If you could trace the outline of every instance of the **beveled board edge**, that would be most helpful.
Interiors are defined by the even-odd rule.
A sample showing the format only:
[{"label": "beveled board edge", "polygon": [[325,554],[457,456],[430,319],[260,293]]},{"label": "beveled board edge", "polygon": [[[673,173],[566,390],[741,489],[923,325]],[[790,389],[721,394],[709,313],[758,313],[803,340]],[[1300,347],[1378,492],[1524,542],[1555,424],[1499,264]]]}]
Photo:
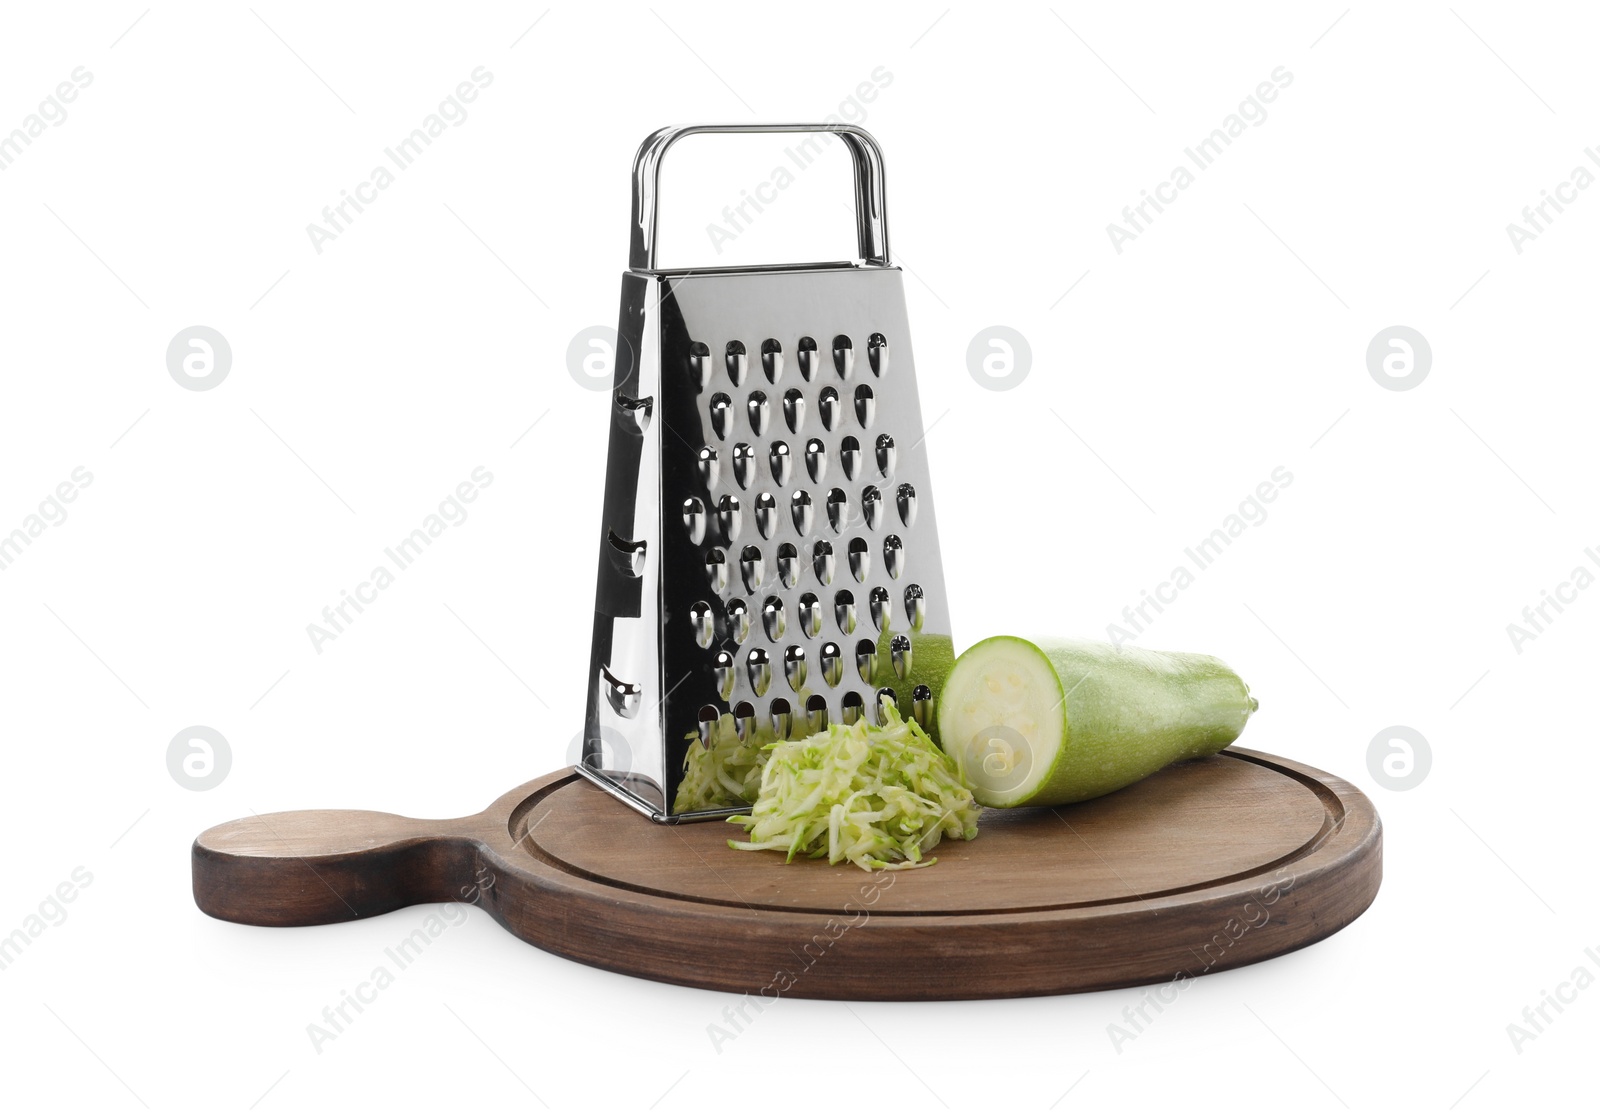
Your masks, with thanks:
[{"label": "beveled board edge", "polygon": [[756,996],[878,1000],[989,998],[1066,993],[1171,982],[1264,960],[1322,940],[1361,916],[1377,894],[1382,878],[1382,828],[1374,806],[1355,786],[1331,774],[1264,752],[1231,748],[1226,754],[1293,776],[1342,808],[1342,815],[1311,848],[1254,876],[1160,898],[1092,907],[1014,913],[934,916],[872,912],[869,892],[858,909],[832,917],[818,913],[748,909],[649,894],[586,878],[537,858],[512,837],[513,825],[532,812],[539,799],[577,777],[571,770],[554,773],[511,791],[473,822],[480,853],[498,873],[477,901],[511,932],[536,946],[574,961],[641,978]]}]

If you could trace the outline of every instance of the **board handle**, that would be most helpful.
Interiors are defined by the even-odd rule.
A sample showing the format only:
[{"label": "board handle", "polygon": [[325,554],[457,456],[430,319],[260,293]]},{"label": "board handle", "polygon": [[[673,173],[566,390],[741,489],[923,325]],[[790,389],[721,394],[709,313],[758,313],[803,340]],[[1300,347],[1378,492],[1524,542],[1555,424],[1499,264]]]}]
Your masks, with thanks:
[{"label": "board handle", "polygon": [[482,844],[471,837],[476,817],[448,820],[420,820],[382,812],[347,810],[305,810],[253,816],[218,825],[199,835],[192,846],[193,893],[198,908],[212,917],[239,923],[280,927],[328,924],[379,915],[413,904],[456,900],[475,904],[482,890],[493,889],[493,874],[484,860]]}]

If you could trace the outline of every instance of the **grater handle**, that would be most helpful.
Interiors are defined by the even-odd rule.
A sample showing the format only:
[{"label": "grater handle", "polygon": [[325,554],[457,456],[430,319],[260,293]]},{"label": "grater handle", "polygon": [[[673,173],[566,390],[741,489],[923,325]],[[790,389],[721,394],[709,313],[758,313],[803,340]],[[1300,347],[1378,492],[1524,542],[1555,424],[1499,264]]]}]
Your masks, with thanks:
[{"label": "grater handle", "polygon": [[658,131],[644,141],[635,158],[630,253],[630,270],[640,272],[656,271],[659,186],[661,163],[670,147],[685,136],[704,133],[741,134],[776,133],[831,133],[842,138],[851,154],[854,166],[859,256],[869,265],[889,267],[883,155],[874,137],[857,125],[841,123],[810,124],[726,124],[669,126]]}]

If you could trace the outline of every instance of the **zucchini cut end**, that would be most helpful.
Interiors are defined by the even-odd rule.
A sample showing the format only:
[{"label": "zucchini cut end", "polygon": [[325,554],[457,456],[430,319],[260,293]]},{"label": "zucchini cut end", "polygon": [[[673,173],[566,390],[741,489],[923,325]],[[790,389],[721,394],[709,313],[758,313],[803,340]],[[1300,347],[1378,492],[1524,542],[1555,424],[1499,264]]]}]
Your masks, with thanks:
[{"label": "zucchini cut end", "polygon": [[1044,651],[1026,639],[1006,636],[987,639],[964,652],[945,681],[938,711],[942,746],[956,764],[962,779],[980,805],[998,808],[1012,807],[1027,801],[1048,781],[1068,734],[1066,690],[1080,681],[1062,682]]}]

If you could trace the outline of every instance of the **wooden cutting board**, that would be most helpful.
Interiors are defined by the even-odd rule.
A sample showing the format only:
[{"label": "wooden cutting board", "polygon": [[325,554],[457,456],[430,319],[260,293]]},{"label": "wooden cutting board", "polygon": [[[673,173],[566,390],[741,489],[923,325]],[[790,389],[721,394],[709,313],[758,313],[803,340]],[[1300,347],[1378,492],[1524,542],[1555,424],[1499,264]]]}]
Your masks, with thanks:
[{"label": "wooden cutting board", "polygon": [[976,841],[942,841],[932,868],[878,873],[727,848],[743,831],[721,821],[672,826],[653,823],[570,771],[554,773],[512,790],[479,815],[435,822],[365,811],[304,811],[252,817],[213,827],[192,847],[193,892],[200,910],[227,921],[276,926],[321,924],[377,915],[411,904],[456,900],[479,904],[519,938],[573,960],[643,978],[754,995],[846,999],[950,999],[1050,994],[1169,982],[1266,959],[1321,940],[1355,920],[1373,900],[1381,880],[1381,822],[1367,797],[1338,777],[1272,755],[1233,748],[1213,757],[1171,767],[1117,794],[1065,808],[985,811]]}]

